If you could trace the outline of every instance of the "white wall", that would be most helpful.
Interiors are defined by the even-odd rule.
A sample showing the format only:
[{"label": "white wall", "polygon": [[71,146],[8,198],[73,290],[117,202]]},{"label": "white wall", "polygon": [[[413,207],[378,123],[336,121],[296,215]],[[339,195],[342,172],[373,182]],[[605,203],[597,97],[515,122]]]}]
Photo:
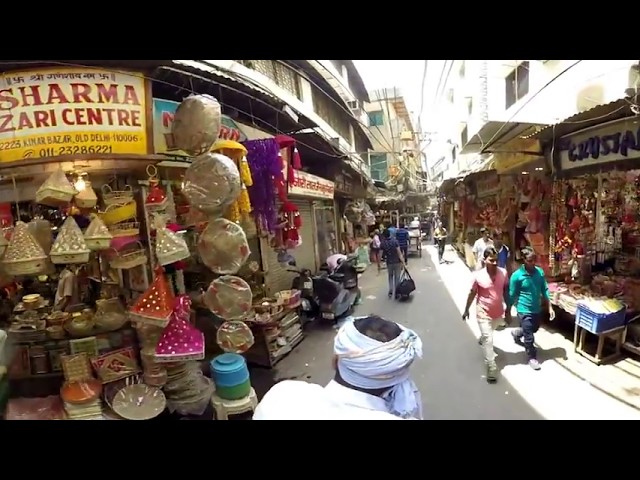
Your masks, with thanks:
[{"label": "white wall", "polygon": [[[449,65],[443,65],[444,75],[444,87],[435,102],[434,111],[438,121],[434,124],[440,134],[459,142],[460,134],[466,123],[469,139],[478,132],[485,123],[482,114],[483,93],[481,80],[482,64],[486,62],[487,85],[486,112],[486,121],[549,124],[554,124],[581,111],[622,98],[628,81],[628,68],[638,60],[582,60],[563,74],[564,69],[579,61],[569,60],[529,61],[529,93],[508,109],[505,108],[505,78],[523,60],[455,60],[449,74]],[[471,114],[467,108],[467,96],[472,99],[473,106]],[[463,61],[465,65],[465,77],[461,78],[459,71]],[[450,88],[454,93],[453,104],[447,98]]]}]

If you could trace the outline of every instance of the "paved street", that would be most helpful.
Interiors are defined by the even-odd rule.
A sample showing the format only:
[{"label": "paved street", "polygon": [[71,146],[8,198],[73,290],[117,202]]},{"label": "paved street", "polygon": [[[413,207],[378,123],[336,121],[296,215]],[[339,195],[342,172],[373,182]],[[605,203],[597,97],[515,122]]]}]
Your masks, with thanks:
[{"label": "paved street", "polygon": [[[424,412],[427,419],[541,419],[540,415],[503,380],[495,385],[488,385],[483,377],[484,372],[481,350],[466,324],[461,319],[459,310],[451,298],[431,260],[429,254],[425,251],[422,259],[411,257],[409,267],[418,287],[410,302],[400,303],[387,299],[386,272],[376,275],[375,267],[369,268],[360,281],[364,300],[356,314],[374,313],[402,323],[418,332],[424,343],[424,358],[414,366],[414,378],[423,395]],[[303,379],[322,384],[326,383],[333,375],[329,361],[334,331],[329,328],[319,331],[312,331],[303,344],[279,365],[279,377]],[[499,365],[523,361],[523,354],[499,352]]]},{"label": "paved street", "polygon": [[[573,358],[570,343],[556,334],[541,330],[537,335],[542,371],[535,372],[525,365],[523,349],[513,343],[508,329],[495,334],[495,344],[502,376],[495,386],[485,382],[481,350],[477,344],[478,330],[474,320],[464,323],[460,317],[468,290],[470,273],[450,246],[445,256],[449,263],[434,266],[435,248],[426,245],[422,259],[411,257],[409,267],[418,287],[411,301],[406,303],[393,302],[387,299],[386,272],[376,275],[375,267],[370,267],[360,279],[364,301],[355,314],[375,313],[407,325],[419,333],[424,343],[424,358],[414,366],[414,377],[422,393],[425,415],[429,419],[640,419],[640,412],[600,391],[573,374],[558,361]],[[330,360],[335,330],[329,327],[311,328],[303,343],[279,364],[274,372],[265,371],[259,376],[304,380],[325,385],[333,376]],[[267,378],[267,384],[274,380]]]}]

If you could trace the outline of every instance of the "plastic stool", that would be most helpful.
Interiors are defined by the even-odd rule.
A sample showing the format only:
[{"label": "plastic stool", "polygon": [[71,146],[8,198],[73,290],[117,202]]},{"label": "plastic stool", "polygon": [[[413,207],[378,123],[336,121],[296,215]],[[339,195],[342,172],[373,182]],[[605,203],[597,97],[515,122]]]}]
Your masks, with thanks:
[{"label": "plastic stool", "polygon": [[214,394],[213,395],[211,401],[213,407],[216,413],[216,420],[228,420],[229,415],[237,415],[251,411],[254,412],[258,404],[257,395],[252,387],[249,395],[239,400],[229,400],[223,399]]}]

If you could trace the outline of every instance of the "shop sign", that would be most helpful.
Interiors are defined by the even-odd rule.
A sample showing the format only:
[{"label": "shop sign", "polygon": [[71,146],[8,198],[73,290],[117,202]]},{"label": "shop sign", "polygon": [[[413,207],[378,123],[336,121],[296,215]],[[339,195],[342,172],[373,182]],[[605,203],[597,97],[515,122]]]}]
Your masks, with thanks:
[{"label": "shop sign", "polygon": [[559,161],[561,170],[565,170],[613,162],[630,158],[640,157],[640,124],[632,117],[611,122],[584,130],[561,138],[558,142],[557,147],[559,151]]},{"label": "shop sign", "polygon": [[475,180],[476,186],[476,196],[479,198],[487,197],[493,195],[497,195],[500,191],[501,187],[500,182],[500,177],[496,174],[491,174],[483,178]]},{"label": "shop sign", "polygon": [[305,172],[300,170],[294,170],[294,181],[289,184],[288,191],[290,195],[294,195],[324,199],[333,199],[335,187],[334,182]]},{"label": "shop sign", "polygon": [[[179,102],[160,99],[153,99],[153,128],[154,150],[156,154],[168,154],[180,156],[189,156],[184,152],[176,148],[174,142],[171,132],[171,127]],[[233,121],[230,117],[223,115],[219,135],[220,139],[230,140],[242,142],[248,139],[241,131],[237,123]]]},{"label": "shop sign", "polygon": [[353,181],[349,178],[342,174],[338,174],[335,178],[335,191],[345,194],[349,195],[353,194],[355,189]]},{"label": "shop sign", "polygon": [[0,162],[11,162],[29,158],[90,154],[147,154],[145,79],[141,73],[125,73],[86,68],[56,68],[3,73],[0,77]]}]

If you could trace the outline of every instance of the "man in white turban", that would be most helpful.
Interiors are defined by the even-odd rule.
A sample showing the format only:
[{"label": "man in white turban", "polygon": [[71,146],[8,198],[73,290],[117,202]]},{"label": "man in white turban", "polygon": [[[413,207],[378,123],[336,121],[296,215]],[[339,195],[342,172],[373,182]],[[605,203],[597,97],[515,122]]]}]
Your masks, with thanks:
[{"label": "man in white turban", "polygon": [[410,378],[409,371],[414,360],[422,355],[422,343],[416,332],[395,323],[376,316],[369,316],[356,319],[343,325],[337,333],[334,343],[334,365],[336,369],[334,379],[325,387],[301,381],[288,380],[278,383],[267,392],[254,413],[253,420],[379,420],[422,419],[422,408],[420,395],[415,384]]}]

